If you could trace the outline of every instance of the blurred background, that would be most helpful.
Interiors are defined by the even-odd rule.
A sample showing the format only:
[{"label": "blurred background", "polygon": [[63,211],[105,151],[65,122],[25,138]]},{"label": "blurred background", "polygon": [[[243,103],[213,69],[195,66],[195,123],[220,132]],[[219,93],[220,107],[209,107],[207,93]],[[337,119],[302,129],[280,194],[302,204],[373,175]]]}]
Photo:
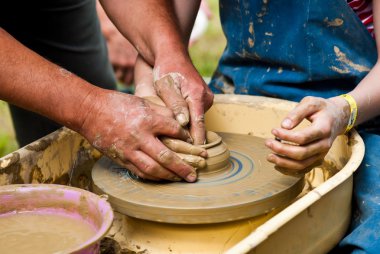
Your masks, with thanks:
[{"label": "blurred background", "polygon": [[[206,78],[211,77],[218,63],[218,60],[223,51],[226,44],[226,41],[222,32],[219,17],[218,0],[202,0],[203,2],[195,24],[190,45],[190,54],[194,64],[202,76]],[[0,157],[1,157],[19,148],[16,141],[8,106],[4,101],[0,101]],[[125,86],[119,85],[120,90],[125,90]],[[129,91],[133,91],[133,86],[126,89]],[[28,126],[24,126],[27,132]]]}]

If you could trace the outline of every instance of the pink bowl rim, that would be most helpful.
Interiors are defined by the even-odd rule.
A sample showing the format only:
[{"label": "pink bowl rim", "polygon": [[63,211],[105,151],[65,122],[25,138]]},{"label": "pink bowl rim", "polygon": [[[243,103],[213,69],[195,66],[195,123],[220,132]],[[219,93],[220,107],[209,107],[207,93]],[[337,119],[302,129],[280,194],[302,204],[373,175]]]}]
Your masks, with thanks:
[{"label": "pink bowl rim", "polygon": [[61,252],[62,254],[67,253],[74,253],[79,252],[94,244],[99,241],[105,236],[112,225],[114,216],[113,210],[110,204],[107,200],[107,197],[97,195],[89,191],[76,187],[54,184],[12,184],[8,185],[0,186],[0,194],[4,191],[17,191],[21,189],[25,191],[31,190],[29,191],[41,190],[46,191],[54,189],[55,190],[68,190],[76,192],[83,194],[91,198],[91,200],[98,200],[98,206],[102,207],[107,211],[103,217],[102,223],[96,234],[86,241],[79,245],[70,249],[66,249]]}]

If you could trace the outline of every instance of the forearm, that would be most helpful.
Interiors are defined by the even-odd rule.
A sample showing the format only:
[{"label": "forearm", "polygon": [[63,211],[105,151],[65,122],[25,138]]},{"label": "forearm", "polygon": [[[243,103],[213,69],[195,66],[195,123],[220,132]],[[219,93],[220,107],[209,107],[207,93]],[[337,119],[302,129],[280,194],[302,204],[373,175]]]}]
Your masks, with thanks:
[{"label": "forearm", "polygon": [[96,88],[64,69],[44,59],[18,42],[4,30],[0,28],[0,98],[10,103],[40,114],[72,129],[77,130],[80,128],[83,118],[79,115],[86,112],[89,103],[86,103]]},{"label": "forearm", "polygon": [[360,83],[350,94],[354,97],[357,103],[358,107],[358,113],[357,124],[362,123],[380,114],[380,79],[379,81],[380,73],[380,1],[373,1],[374,26],[377,44],[378,60],[376,64],[369,73]]},{"label": "forearm", "polygon": [[[191,1],[178,0],[174,0],[174,5],[176,17],[177,18],[183,41],[187,45],[189,40],[194,23],[200,3],[201,2],[197,0]],[[137,59],[135,66],[135,77],[136,89],[135,94],[142,97],[155,95],[154,87],[153,89],[152,84],[153,80],[152,71],[152,67],[144,61],[141,55]]]},{"label": "forearm", "polygon": [[185,44],[186,45],[188,45],[188,43],[194,24],[199,8],[200,4],[200,0],[194,0],[190,1],[186,0],[174,0],[174,7],[176,16],[178,20],[179,25],[181,32],[182,37]]},{"label": "forearm", "polygon": [[380,114],[379,107],[380,109],[380,83],[379,79],[380,73],[380,63],[378,62],[372,69],[370,72],[350,94],[355,98],[358,108],[358,114],[356,124],[360,124]]},{"label": "forearm", "polygon": [[101,0],[102,5],[112,21],[118,28],[121,33],[129,39],[136,48],[139,53],[150,65],[154,65],[155,62],[160,59],[167,59],[169,55],[175,54],[177,58],[188,59],[187,48],[184,43],[177,23],[172,1],[166,0],[131,0],[127,1],[121,0]]}]

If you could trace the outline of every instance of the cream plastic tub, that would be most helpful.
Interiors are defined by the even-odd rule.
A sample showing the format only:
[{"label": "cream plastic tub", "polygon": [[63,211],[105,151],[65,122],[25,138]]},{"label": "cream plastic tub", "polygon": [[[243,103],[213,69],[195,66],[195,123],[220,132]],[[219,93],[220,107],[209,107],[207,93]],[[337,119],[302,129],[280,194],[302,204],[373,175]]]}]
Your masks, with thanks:
[{"label": "cream plastic tub", "polygon": [[[352,184],[352,174],[359,166],[364,155],[364,143],[356,131],[352,131],[349,136],[339,136],[326,158],[323,166],[312,171],[307,177],[307,187],[297,200],[276,215],[266,221],[255,229],[242,235],[232,246],[222,251],[209,249],[211,253],[325,253],[333,247],[342,237],[348,226],[351,208]],[[70,130],[63,128],[15,152],[0,159],[0,185],[20,183],[57,183],[69,185],[91,190],[91,168],[100,155],[81,136]],[[270,131],[274,127],[279,126],[281,121],[290,110],[294,107],[295,103],[282,100],[251,96],[227,95],[216,95],[214,105],[206,115],[206,125],[209,130],[253,135],[260,137],[271,137]],[[120,216],[116,213],[114,224],[108,235],[122,247],[126,239],[121,232],[120,223]],[[180,253],[192,253],[187,245]]]}]

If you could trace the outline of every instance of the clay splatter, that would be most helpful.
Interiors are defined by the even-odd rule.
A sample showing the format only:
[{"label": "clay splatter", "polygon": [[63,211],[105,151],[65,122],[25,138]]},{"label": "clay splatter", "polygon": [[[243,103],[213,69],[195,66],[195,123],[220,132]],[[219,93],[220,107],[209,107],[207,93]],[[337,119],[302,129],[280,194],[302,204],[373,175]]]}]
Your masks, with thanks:
[{"label": "clay splatter", "polygon": [[332,20],[330,20],[327,17],[324,19],[324,23],[329,27],[336,27],[340,26],[344,24],[344,21],[342,19],[338,18],[336,18]]},{"label": "clay splatter", "polygon": [[334,51],[338,61],[342,63],[343,67],[344,68],[339,68],[335,66],[332,66],[329,68],[340,73],[348,73],[350,72],[350,68],[357,71],[362,72],[369,72],[370,70],[370,68],[353,62],[349,59],[347,58],[346,54],[341,51],[337,46],[334,46]]},{"label": "clay splatter", "polygon": [[239,57],[249,59],[256,60],[260,60],[261,58],[258,54],[254,52],[253,53],[247,52],[243,47],[242,53],[238,52],[235,53],[239,56]]},{"label": "clay splatter", "polygon": [[252,38],[248,38],[248,44],[251,49],[254,45],[254,42]]},{"label": "clay splatter", "polygon": [[262,22],[262,18],[266,15],[267,15],[269,10],[268,6],[269,0],[263,0],[263,4],[261,8],[261,11],[257,13],[256,12],[256,16],[260,19],[257,20],[261,23]]},{"label": "clay splatter", "polygon": [[255,41],[254,26],[252,21],[251,23],[250,21],[248,30],[251,36],[247,39],[249,47],[251,48],[254,47]]}]

